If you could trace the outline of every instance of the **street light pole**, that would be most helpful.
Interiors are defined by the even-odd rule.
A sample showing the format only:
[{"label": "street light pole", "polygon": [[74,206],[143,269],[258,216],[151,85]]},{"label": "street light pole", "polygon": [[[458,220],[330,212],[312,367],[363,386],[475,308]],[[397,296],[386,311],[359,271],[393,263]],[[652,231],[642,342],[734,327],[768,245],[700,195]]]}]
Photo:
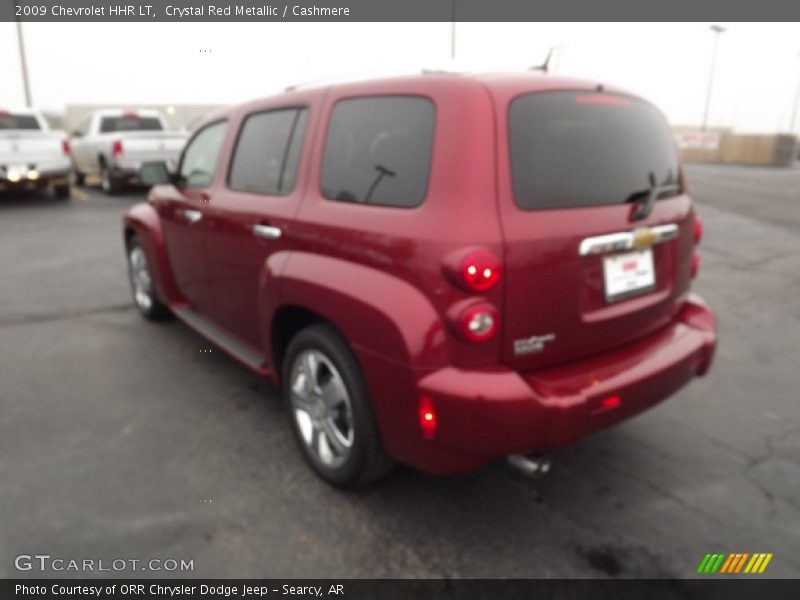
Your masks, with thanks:
[{"label": "street light pole", "polygon": [[711,65],[709,73],[708,85],[703,119],[702,130],[704,133],[707,129],[711,95],[715,70],[719,34],[723,33],[726,29],[719,25],[713,25],[709,28],[715,33],[712,54]]},{"label": "street light pole", "polygon": [[32,104],[28,75],[24,41],[21,22],[17,19],[16,24],[22,75],[26,106],[31,108]]}]

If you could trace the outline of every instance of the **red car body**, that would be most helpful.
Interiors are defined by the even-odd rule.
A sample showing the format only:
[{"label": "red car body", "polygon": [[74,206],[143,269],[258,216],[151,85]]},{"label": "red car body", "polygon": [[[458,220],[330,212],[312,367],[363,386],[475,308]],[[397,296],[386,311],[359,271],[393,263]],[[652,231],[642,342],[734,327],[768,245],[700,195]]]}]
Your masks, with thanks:
[{"label": "red car body", "polygon": [[[586,434],[619,422],[657,403],[709,369],[716,343],[714,314],[690,289],[699,234],[692,202],[685,190],[655,202],[647,218],[633,222],[631,205],[625,203],[547,210],[522,210],[515,202],[510,173],[509,106],[519,96],[564,90],[607,98],[635,98],[627,93],[584,82],[536,74],[484,76],[433,74],[292,91],[209,115],[205,123],[229,122],[212,183],[201,188],[160,184],[124,217],[125,236],[138,235],[151,266],[155,291],[177,315],[253,369],[279,383],[283,353],[294,332],[319,319],[333,325],[346,338],[364,374],[383,445],[392,458],[426,471],[442,474],[470,471],[497,457],[570,445]],[[401,208],[329,201],[321,191],[322,162],[331,112],[341,99],[395,96],[427,97],[435,107],[433,148],[425,198],[417,207]],[[226,182],[239,127],[248,114],[283,107],[307,107],[308,120],[292,192],[271,198],[230,189]],[[586,238],[675,224],[674,238],[652,246],[655,274],[653,290],[610,303],[603,293],[603,252],[582,255],[579,249]],[[495,284],[485,291],[470,290],[457,280],[465,258],[476,252],[500,274]],[[461,315],[471,309],[489,309],[498,327],[491,339],[475,343],[458,331]],[[257,224],[281,229],[281,238],[267,241],[251,234]],[[186,210],[203,213],[198,227],[175,216]],[[515,343],[532,345],[534,352],[515,353]]]}]

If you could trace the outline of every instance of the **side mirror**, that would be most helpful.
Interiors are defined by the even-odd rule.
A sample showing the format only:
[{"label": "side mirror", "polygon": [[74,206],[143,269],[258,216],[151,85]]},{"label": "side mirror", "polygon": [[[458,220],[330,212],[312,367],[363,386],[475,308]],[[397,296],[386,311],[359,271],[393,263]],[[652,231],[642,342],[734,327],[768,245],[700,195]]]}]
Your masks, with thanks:
[{"label": "side mirror", "polygon": [[142,164],[139,173],[139,179],[142,184],[149,186],[160,185],[172,182],[172,178],[165,162],[158,162],[148,162]]}]

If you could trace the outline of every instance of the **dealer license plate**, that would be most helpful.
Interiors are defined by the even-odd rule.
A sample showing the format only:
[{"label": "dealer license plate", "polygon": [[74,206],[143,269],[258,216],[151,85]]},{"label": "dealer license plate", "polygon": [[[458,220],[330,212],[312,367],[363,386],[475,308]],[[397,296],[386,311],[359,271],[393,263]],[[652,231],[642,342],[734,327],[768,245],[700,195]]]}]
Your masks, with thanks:
[{"label": "dealer license plate", "polygon": [[652,290],[655,285],[655,277],[652,248],[648,248],[626,253],[610,255],[604,258],[604,276],[606,301],[612,302]]}]

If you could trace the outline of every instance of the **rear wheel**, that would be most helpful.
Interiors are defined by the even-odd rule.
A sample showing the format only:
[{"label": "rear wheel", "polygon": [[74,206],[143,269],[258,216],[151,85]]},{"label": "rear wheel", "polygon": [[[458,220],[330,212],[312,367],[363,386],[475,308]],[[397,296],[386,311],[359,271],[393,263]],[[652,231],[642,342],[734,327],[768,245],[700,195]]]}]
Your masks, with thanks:
[{"label": "rear wheel", "polygon": [[106,163],[102,161],[101,166],[101,187],[106,194],[113,195],[120,193],[123,187],[122,182],[118,177],[116,177]]},{"label": "rear wheel", "polygon": [[85,174],[82,173],[76,169],[74,172],[74,181],[76,186],[84,186],[85,184]]},{"label": "rear wheel", "polygon": [[170,313],[169,308],[158,299],[155,292],[146,256],[137,237],[133,236],[128,244],[128,261],[129,275],[134,301],[139,312],[146,318],[152,320],[160,320],[166,318]]},{"label": "rear wheel", "polygon": [[307,462],[323,479],[336,486],[348,488],[366,484],[383,476],[392,468],[392,462],[383,448],[373,415],[365,382],[355,358],[346,343],[335,329],[327,325],[319,324],[304,329],[293,338],[286,352],[283,367],[284,396],[296,440]]}]

